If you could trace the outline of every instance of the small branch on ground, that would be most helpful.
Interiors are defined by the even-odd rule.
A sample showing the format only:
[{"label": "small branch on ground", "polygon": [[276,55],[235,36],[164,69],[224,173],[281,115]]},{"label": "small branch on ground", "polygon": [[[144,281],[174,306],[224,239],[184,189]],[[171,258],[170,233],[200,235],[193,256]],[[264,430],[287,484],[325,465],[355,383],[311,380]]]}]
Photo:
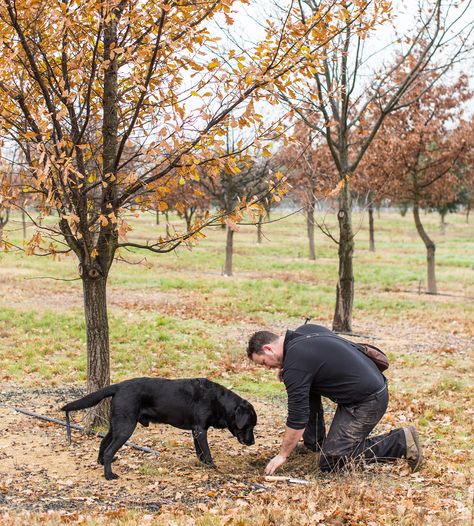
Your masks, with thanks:
[{"label": "small branch on ground", "polygon": [[[66,422],[62,420],[41,415],[31,411],[20,408],[14,407],[0,402],[0,407],[4,407],[15,411],[28,416],[39,419],[66,427]],[[132,442],[128,441],[125,444],[125,445],[144,452],[159,455],[159,452],[145,446],[141,446]],[[82,432],[86,432],[86,428],[82,426],[77,424],[71,423],[70,425],[72,429],[78,430]],[[93,434],[101,438],[105,437],[105,433],[100,432],[91,430],[93,431],[88,432],[87,430],[87,434]]]}]

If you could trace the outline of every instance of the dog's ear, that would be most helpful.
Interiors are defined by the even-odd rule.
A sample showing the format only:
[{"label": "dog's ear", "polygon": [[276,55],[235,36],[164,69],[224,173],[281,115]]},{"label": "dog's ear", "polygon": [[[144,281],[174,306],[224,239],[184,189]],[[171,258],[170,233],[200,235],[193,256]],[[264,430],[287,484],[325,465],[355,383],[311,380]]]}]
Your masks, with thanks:
[{"label": "dog's ear", "polygon": [[235,418],[236,426],[239,429],[243,429],[246,425],[248,421],[248,409],[245,405],[241,404],[237,407],[235,414]]}]

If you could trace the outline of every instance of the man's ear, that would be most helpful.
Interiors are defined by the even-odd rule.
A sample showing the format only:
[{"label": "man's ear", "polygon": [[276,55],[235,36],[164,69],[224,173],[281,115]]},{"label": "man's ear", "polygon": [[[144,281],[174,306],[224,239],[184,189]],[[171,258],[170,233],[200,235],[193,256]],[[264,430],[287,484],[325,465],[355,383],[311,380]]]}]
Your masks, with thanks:
[{"label": "man's ear", "polygon": [[272,348],[271,344],[265,344],[261,347],[263,348],[261,349],[267,353],[268,352],[272,353],[273,352],[273,348]]},{"label": "man's ear", "polygon": [[235,419],[236,427],[239,429],[243,429],[247,423],[247,412],[246,407],[241,404],[236,408],[235,415]]}]

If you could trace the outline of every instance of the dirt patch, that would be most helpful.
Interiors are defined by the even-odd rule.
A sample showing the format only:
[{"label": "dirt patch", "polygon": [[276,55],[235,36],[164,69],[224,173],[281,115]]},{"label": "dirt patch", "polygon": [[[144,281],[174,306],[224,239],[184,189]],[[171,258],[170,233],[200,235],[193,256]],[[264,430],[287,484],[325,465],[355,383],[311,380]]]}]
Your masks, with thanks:
[{"label": "dirt patch", "polygon": [[[14,411],[12,407],[27,408],[41,414],[62,419],[64,415],[57,408],[66,401],[81,395],[82,391],[76,388],[63,390],[54,389],[26,391],[10,389],[1,393],[0,415],[3,431],[0,440],[0,509],[31,510],[37,511],[64,510],[139,508],[156,511],[166,504],[178,502],[191,506],[208,502],[224,492],[228,497],[245,495],[258,488],[262,467],[271,453],[270,448],[276,445],[276,438],[264,447],[243,448],[227,431],[215,430],[210,431],[210,445],[218,470],[210,469],[197,462],[190,433],[164,425],[137,429],[132,440],[157,451],[158,455],[142,452],[126,447],[119,451],[113,470],[121,476],[118,481],[106,481],[103,477],[103,468],[96,463],[99,442],[98,438],[73,431],[73,443],[70,447],[66,444],[65,429],[58,425],[33,418]],[[263,442],[262,430],[269,425],[265,402],[255,404],[263,422],[256,439]]]},{"label": "dirt patch", "polygon": [[[404,462],[372,467],[343,476],[322,476],[317,469],[317,455],[313,453],[292,455],[280,474],[305,479],[309,484],[305,486],[266,482],[263,477],[263,467],[278,450],[286,411],[284,396],[267,400],[252,400],[259,416],[255,446],[243,447],[225,430],[211,430],[209,442],[218,469],[210,469],[197,462],[189,433],[165,425],[137,428],[131,440],[156,450],[159,455],[141,452],[127,447],[119,451],[113,470],[121,477],[118,481],[105,481],[102,468],[96,462],[99,439],[74,431],[72,446],[67,446],[64,428],[19,414],[9,407],[0,406],[2,433],[0,437],[0,508],[4,524],[35,524],[32,520],[54,524],[70,523],[123,524],[196,524],[198,519],[214,524],[320,524],[339,525],[392,524],[403,519],[409,525],[444,524],[467,525],[469,520],[469,498],[466,493],[470,480],[466,472],[458,469],[467,460],[453,454],[440,465],[439,443],[433,439],[432,429],[425,429],[423,435],[426,461],[422,473],[410,475]],[[0,401],[9,406],[23,407],[56,418],[64,417],[57,409],[65,402],[82,395],[84,390],[75,386],[25,390],[12,383],[3,386]],[[416,420],[426,410],[434,407],[430,400],[420,401],[393,389],[391,408],[376,431],[384,431],[403,424],[406,418]],[[248,517],[249,522],[238,522],[240,517]],[[83,415],[77,412],[74,416],[77,422]],[[137,522],[129,522],[131,512]],[[332,407],[326,410],[329,421]]]},{"label": "dirt patch", "polygon": [[112,290],[109,294],[110,305],[124,310],[138,312],[151,312],[187,320],[194,319],[214,323],[233,324],[242,322],[263,323],[262,317],[243,314],[229,302],[224,306],[211,305],[207,296],[194,293],[186,293],[180,292],[180,294],[151,292],[141,293],[137,291],[128,291],[124,298],[123,291],[116,291]]}]

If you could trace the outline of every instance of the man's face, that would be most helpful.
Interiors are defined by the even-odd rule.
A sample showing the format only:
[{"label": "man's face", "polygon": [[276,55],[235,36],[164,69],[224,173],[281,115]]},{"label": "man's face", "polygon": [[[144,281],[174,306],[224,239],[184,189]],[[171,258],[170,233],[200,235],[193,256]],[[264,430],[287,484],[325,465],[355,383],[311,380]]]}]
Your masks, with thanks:
[{"label": "man's face", "polygon": [[280,359],[279,358],[273,349],[270,345],[266,345],[263,347],[264,351],[262,354],[258,354],[254,353],[252,356],[252,361],[257,364],[266,367],[264,368],[272,369],[281,367]]}]

